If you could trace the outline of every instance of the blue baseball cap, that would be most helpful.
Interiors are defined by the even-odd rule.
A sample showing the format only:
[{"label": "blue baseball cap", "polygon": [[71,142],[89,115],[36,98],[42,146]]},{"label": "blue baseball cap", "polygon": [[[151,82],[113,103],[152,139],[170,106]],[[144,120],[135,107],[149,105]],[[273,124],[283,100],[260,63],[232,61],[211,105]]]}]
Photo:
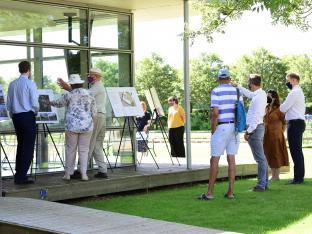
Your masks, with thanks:
[{"label": "blue baseball cap", "polygon": [[230,76],[229,70],[224,68],[223,68],[219,70],[218,73],[218,79],[229,78]]}]

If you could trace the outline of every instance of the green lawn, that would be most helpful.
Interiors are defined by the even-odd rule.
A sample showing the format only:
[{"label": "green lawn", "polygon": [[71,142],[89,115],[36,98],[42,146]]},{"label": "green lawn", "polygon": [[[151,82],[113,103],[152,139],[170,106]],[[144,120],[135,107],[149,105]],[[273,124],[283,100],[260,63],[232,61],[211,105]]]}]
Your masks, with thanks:
[{"label": "green lawn", "polygon": [[[116,196],[99,200],[80,203],[81,206],[103,210],[116,212],[134,215],[156,219],[217,229],[247,233],[268,233],[280,230],[284,230],[280,233],[293,233],[286,230],[298,230],[290,225],[296,225],[302,229],[300,230],[312,231],[312,216],[312,179],[307,179],[304,185],[285,185],[285,180],[270,183],[270,190],[262,193],[254,193],[247,191],[255,184],[255,180],[240,180],[236,182],[235,187],[236,198],[232,200],[223,198],[223,194],[226,190],[227,186],[226,182],[217,183],[216,188],[215,199],[211,201],[201,201],[196,198],[207,189],[205,184],[155,191],[143,194]],[[304,226],[298,224],[301,220],[305,220]]]}]

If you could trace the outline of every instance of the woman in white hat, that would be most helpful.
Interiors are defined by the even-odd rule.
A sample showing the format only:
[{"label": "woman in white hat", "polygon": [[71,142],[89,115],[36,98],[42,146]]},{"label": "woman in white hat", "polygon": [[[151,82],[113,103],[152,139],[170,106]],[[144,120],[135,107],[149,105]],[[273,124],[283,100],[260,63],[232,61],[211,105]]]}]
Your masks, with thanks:
[{"label": "woman in white hat", "polygon": [[80,77],[78,74],[72,74],[69,78],[69,83],[71,86],[71,91],[64,94],[60,99],[50,102],[51,105],[57,107],[66,107],[65,120],[65,141],[66,147],[65,151],[66,159],[66,163],[65,174],[63,178],[65,180],[70,180],[70,176],[74,173],[76,153],[78,147],[78,152],[80,164],[81,180],[88,180],[87,169],[89,146],[97,111],[96,107],[95,100],[83,86],[84,81]]}]

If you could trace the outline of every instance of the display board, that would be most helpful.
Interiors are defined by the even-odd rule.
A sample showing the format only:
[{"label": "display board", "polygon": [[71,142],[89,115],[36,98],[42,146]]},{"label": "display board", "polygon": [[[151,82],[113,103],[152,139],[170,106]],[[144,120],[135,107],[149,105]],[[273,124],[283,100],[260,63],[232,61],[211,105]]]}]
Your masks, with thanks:
[{"label": "display board", "polygon": [[154,87],[153,87],[148,90],[145,90],[145,95],[150,108],[153,112],[156,110],[159,117],[161,117],[165,115],[156,90]]},{"label": "display board", "polygon": [[36,123],[58,123],[59,121],[57,112],[57,108],[49,105],[49,101],[54,100],[54,97],[53,90],[49,89],[39,89],[38,92],[39,96],[38,99],[39,105],[39,109],[38,113],[36,117]]},{"label": "display board", "polygon": [[136,89],[133,87],[107,87],[106,89],[109,101],[110,101],[113,111],[115,117],[120,117],[139,116],[143,116],[144,114],[143,109],[140,103]]},{"label": "display board", "polygon": [[5,98],[5,94],[3,88],[2,84],[1,86],[0,84],[0,121],[8,120],[9,118],[6,106]]}]

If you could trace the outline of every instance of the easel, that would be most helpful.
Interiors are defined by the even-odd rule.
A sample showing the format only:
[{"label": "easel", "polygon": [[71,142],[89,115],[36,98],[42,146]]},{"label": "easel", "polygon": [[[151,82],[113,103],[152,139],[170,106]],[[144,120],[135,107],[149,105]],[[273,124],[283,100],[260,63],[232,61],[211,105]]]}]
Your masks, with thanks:
[{"label": "easel", "polygon": [[[42,126],[45,139],[47,135],[49,135],[52,142],[59,158],[64,169],[65,167],[64,163],[63,161],[58,150],[54,140],[52,136],[51,132],[47,124],[48,123],[37,123],[36,126],[36,165],[38,161],[39,149],[39,124],[42,124]],[[35,168],[35,181],[36,179],[36,174],[37,165]],[[31,166],[31,173],[33,168]]]},{"label": "easel", "polygon": [[[117,154],[115,163],[115,167],[116,167],[118,158],[120,153],[121,143],[122,145],[122,139],[123,139],[126,126],[127,124],[128,126],[130,136],[131,142],[132,151],[134,151],[133,134],[132,136],[131,127],[131,118],[137,130],[138,128],[136,121],[135,123],[134,117],[132,117],[126,116],[125,119],[124,124],[123,126],[120,140]],[[140,134],[143,141],[151,155],[158,169],[159,169],[159,167],[150,148],[149,147],[147,142],[144,138],[141,132],[138,131]],[[135,171],[136,169],[136,164],[135,159],[134,157],[135,167]]]},{"label": "easel", "polygon": [[[8,163],[9,166],[13,176],[14,176],[14,172],[12,168],[11,164],[6,153],[2,144],[1,139],[0,138],[0,148],[1,146],[0,151],[1,154],[1,149],[3,151],[4,155],[5,158]],[[2,169],[0,166],[0,171]],[[0,156],[0,160],[1,162],[1,158]]]},{"label": "easel", "polygon": [[[156,115],[156,118],[154,120],[155,124],[160,127],[161,132],[167,149],[169,155],[172,163],[173,166],[174,164],[171,153],[170,152],[169,145],[168,147],[169,138],[163,124],[161,120],[161,116],[158,113],[157,109],[155,108],[153,112],[152,116]],[[177,156],[176,159],[178,163],[179,166],[181,166],[180,162],[179,161]]]}]

